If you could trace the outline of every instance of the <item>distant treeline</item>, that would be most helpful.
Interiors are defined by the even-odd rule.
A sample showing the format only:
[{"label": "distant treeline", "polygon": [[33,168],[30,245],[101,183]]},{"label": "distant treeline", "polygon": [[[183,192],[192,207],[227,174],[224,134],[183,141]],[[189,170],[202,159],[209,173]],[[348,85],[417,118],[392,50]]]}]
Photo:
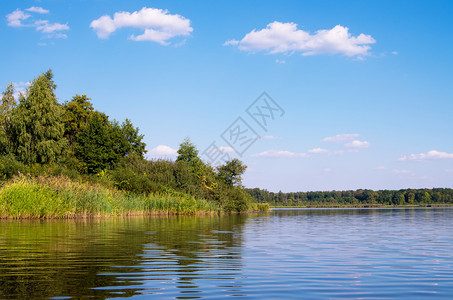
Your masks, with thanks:
[{"label": "distant treeline", "polygon": [[286,193],[280,192],[276,193],[256,188],[251,189],[246,190],[257,202],[268,203],[272,206],[300,206],[304,207],[323,206],[355,206],[359,207],[368,206],[385,206],[420,205],[427,206],[433,204],[453,204],[453,189],[444,188],[422,189],[384,190],[375,191],[366,189],[361,189],[354,191],[332,191],[302,192]]}]

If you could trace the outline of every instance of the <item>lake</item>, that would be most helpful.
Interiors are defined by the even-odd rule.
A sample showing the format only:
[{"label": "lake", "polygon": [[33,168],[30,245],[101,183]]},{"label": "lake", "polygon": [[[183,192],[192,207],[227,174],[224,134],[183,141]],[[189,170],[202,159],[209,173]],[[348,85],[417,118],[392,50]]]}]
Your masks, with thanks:
[{"label": "lake", "polygon": [[371,299],[414,298],[453,298],[453,208],[402,208],[398,209],[276,209],[269,213],[194,217],[181,216],[165,217],[118,217],[101,219],[25,221],[9,220],[0,221],[0,298],[49,298],[53,299],[86,298],[108,298],[217,299],[231,296],[260,299],[293,298]]}]

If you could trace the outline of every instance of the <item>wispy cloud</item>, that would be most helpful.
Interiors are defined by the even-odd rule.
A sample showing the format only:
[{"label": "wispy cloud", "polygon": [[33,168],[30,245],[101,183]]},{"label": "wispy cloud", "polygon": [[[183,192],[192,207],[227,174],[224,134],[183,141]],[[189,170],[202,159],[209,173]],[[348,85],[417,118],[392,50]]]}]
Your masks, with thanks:
[{"label": "wispy cloud", "polygon": [[69,31],[69,27],[67,24],[55,23],[50,22],[49,20],[35,19],[31,13],[38,14],[48,14],[49,11],[40,7],[31,7],[24,10],[18,9],[5,16],[8,22],[8,26],[13,27],[26,27],[35,28],[36,31],[46,34],[45,37],[50,38],[65,38],[68,36],[60,31]]},{"label": "wispy cloud", "polygon": [[359,137],[359,134],[337,134],[337,135],[324,138],[323,141],[326,142],[343,142],[355,139],[355,138]]},{"label": "wispy cloud", "polygon": [[225,46],[237,46],[239,50],[251,52],[266,52],[271,54],[282,53],[290,53],[299,52],[304,56],[324,54],[340,54],[351,57],[363,57],[369,55],[370,45],[376,42],[372,36],[361,33],[357,36],[353,36],[349,32],[349,28],[339,25],[331,29],[318,30],[313,34],[298,28],[298,25],[294,23],[285,23],[274,21],[261,30],[255,29],[248,33],[240,40],[229,40],[224,43]]},{"label": "wispy cloud", "polygon": [[33,6],[27,9],[24,10],[30,12],[34,13],[43,14],[48,14],[49,12],[49,10],[47,10],[41,7],[37,7]]},{"label": "wispy cloud", "polygon": [[219,150],[224,153],[232,153],[236,151],[231,147],[223,146],[218,148],[220,149]]},{"label": "wispy cloud", "polygon": [[308,150],[309,153],[318,154],[328,153],[329,151],[327,149],[321,148],[316,148]]},{"label": "wispy cloud", "polygon": [[304,153],[297,153],[284,150],[269,150],[263,152],[251,155],[253,157],[275,158],[309,158],[308,154]]},{"label": "wispy cloud", "polygon": [[418,161],[432,160],[439,159],[453,159],[453,153],[441,152],[436,150],[432,150],[425,153],[413,154],[402,156],[397,160],[402,161],[409,161],[413,160]]},{"label": "wispy cloud", "polygon": [[128,38],[135,41],[151,41],[156,42],[162,45],[168,45],[171,38],[179,36],[189,36],[194,29],[190,26],[190,20],[178,14],[170,14],[167,10],[143,7],[140,11],[128,12],[118,12],[114,13],[113,18],[108,15],[105,15],[91,22],[90,26],[96,33],[98,38],[105,39],[109,37],[112,33],[121,28],[129,27],[144,30],[144,32],[138,36],[132,35]]},{"label": "wispy cloud", "polygon": [[344,146],[346,147],[353,148],[366,148],[370,147],[371,144],[368,142],[366,141],[354,140],[350,142],[345,144]]},{"label": "wispy cloud", "polygon": [[413,172],[408,170],[402,169],[394,169],[393,168],[392,173],[405,175],[409,175],[413,176],[416,174]]}]

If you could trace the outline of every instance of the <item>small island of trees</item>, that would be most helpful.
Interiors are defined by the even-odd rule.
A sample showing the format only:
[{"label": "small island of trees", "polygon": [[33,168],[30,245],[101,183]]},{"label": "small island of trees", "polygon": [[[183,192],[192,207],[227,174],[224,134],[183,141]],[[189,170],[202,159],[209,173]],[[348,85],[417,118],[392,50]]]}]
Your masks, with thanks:
[{"label": "small island of trees", "polygon": [[147,160],[144,156],[146,151],[143,136],[128,118],[121,123],[94,109],[91,99],[84,95],[77,95],[60,105],[56,98],[52,71],[48,70],[33,80],[27,90],[16,99],[13,85],[9,84],[3,93],[0,105],[0,216],[20,218],[27,217],[65,217],[122,214],[162,213],[173,214],[217,213],[222,212],[241,212],[255,210],[266,210],[269,205],[254,203],[252,198],[242,187],[241,178],[247,167],[240,161],[235,159],[215,168],[200,159],[195,145],[187,138],[180,145],[176,161],[166,160]]}]

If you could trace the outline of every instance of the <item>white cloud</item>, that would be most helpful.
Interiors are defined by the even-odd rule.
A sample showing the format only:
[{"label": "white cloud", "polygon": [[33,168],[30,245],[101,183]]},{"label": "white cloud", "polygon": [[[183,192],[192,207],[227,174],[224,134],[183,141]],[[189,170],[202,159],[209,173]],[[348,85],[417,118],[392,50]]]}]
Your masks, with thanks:
[{"label": "white cloud", "polygon": [[31,82],[13,82],[14,90],[15,93],[14,94],[15,99],[18,100],[20,95],[20,94],[25,95],[26,91],[26,90],[31,84]]},{"label": "white cloud", "polygon": [[374,169],[378,170],[384,170],[388,169],[384,166],[379,166]]},{"label": "white cloud", "polygon": [[32,16],[31,15],[26,13],[23,11],[19,9],[16,9],[15,11],[7,15],[6,16],[8,22],[8,26],[13,27],[25,27],[28,25],[26,25],[21,22],[28,19]]},{"label": "white cloud", "polygon": [[415,173],[411,171],[402,169],[393,169],[392,172],[396,174],[410,175],[413,176],[415,175]]},{"label": "white cloud", "polygon": [[398,55],[398,52],[397,51],[393,51],[392,54],[394,55]]},{"label": "white cloud", "polygon": [[219,147],[219,150],[224,153],[232,153],[236,151],[231,147]]},{"label": "white cloud", "polygon": [[47,10],[41,7],[35,7],[33,6],[27,9],[25,9],[26,11],[40,14],[48,14],[49,12],[49,10]]},{"label": "white cloud", "polygon": [[230,40],[225,42],[224,41],[223,46],[238,45],[239,43],[239,41],[235,40]]},{"label": "white cloud", "polygon": [[150,150],[147,154],[147,156],[151,158],[160,157],[175,157],[179,154],[177,154],[177,150],[165,145],[159,145],[154,148]]},{"label": "white cloud", "polygon": [[330,173],[334,170],[331,168],[325,168],[324,167],[323,172],[328,173]]},{"label": "white cloud", "polygon": [[409,155],[398,158],[399,161],[417,160],[418,161],[428,160],[439,159],[452,159],[453,157],[453,153],[441,152],[440,152],[436,150],[431,150],[426,153],[414,154]]},{"label": "white cloud", "polygon": [[276,59],[276,63],[281,64],[286,64],[286,62],[287,61],[283,60]]},{"label": "white cloud", "polygon": [[350,142],[345,144],[345,147],[356,148],[366,148],[370,146],[371,144],[369,142],[365,141],[354,140]]},{"label": "white cloud", "polygon": [[350,140],[352,140],[355,138],[359,136],[359,134],[337,134],[337,135],[329,137],[324,138],[323,141],[326,142],[342,142]]},{"label": "white cloud", "polygon": [[448,173],[453,173],[453,169],[445,169],[445,172]]},{"label": "white cloud", "polygon": [[341,54],[351,57],[361,57],[369,55],[370,45],[376,42],[370,35],[366,35],[362,33],[357,36],[352,36],[349,32],[349,28],[338,25],[329,30],[319,30],[314,34],[305,31],[297,28],[298,25],[294,23],[282,23],[275,20],[265,28],[260,30],[255,29],[245,35],[240,41],[236,40],[231,40],[224,43],[224,45],[237,45],[239,50],[251,52],[258,52],[263,51],[271,54],[301,52],[303,56],[325,54]]},{"label": "white cloud", "polygon": [[104,39],[108,38],[112,33],[121,28],[127,27],[136,28],[144,30],[143,34],[136,36],[131,34],[130,39],[136,41],[153,41],[163,45],[168,45],[168,40],[177,36],[189,36],[193,29],[190,25],[190,20],[180,15],[174,14],[169,14],[167,10],[143,7],[140,11],[128,12],[116,12],[113,16],[113,18],[108,15],[105,15],[91,22],[90,26],[96,33],[99,38]]},{"label": "white cloud", "polygon": [[62,31],[69,30],[69,26],[67,24],[53,23],[49,23],[49,21],[47,20],[39,20],[34,23],[36,27],[36,30],[45,33],[52,33],[56,31]]},{"label": "white cloud", "polygon": [[318,154],[326,153],[330,152],[326,149],[320,148],[316,148],[308,150],[309,153]]},{"label": "white cloud", "polygon": [[263,152],[251,155],[253,157],[257,157],[276,158],[308,158],[309,156],[305,153],[297,153],[288,151],[280,150],[269,150]]},{"label": "white cloud", "polygon": [[[58,32],[69,30],[69,26],[66,24],[56,23],[52,23],[48,20],[35,20],[32,15],[25,12],[17,8],[15,11],[7,15],[6,17],[8,21],[8,26],[13,27],[26,27],[35,28],[37,32],[45,33],[47,38],[66,38],[68,35]],[[32,13],[45,14],[50,12],[40,7],[31,7],[25,10]]]}]

